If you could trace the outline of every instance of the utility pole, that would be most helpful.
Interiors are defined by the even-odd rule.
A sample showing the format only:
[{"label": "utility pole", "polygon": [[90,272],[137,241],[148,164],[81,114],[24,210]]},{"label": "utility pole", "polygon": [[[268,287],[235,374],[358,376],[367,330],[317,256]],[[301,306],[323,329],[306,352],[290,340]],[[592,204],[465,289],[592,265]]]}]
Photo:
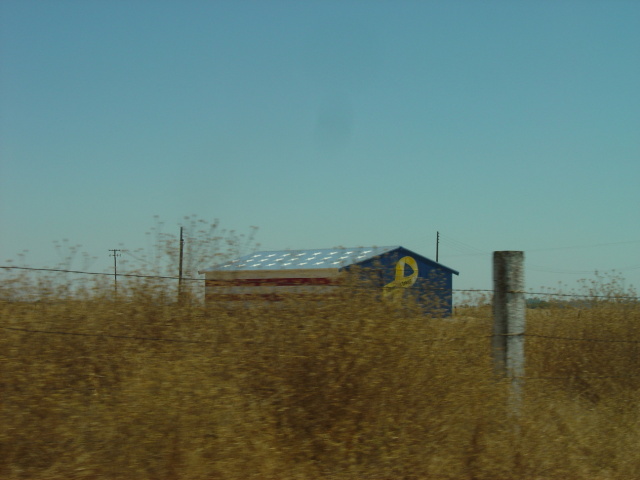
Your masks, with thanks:
[{"label": "utility pole", "polygon": [[179,255],[179,271],[178,294],[178,302],[181,303],[182,301],[182,293],[183,271],[183,256],[184,246],[183,231],[183,227],[180,227]]},{"label": "utility pole", "polygon": [[114,257],[114,291],[117,296],[117,257],[121,256],[119,252],[123,251],[120,249],[109,249],[110,252],[113,252],[109,255]]},{"label": "utility pole", "polygon": [[436,262],[440,261],[439,260],[439,237],[440,239],[439,231],[437,232],[436,249]]}]

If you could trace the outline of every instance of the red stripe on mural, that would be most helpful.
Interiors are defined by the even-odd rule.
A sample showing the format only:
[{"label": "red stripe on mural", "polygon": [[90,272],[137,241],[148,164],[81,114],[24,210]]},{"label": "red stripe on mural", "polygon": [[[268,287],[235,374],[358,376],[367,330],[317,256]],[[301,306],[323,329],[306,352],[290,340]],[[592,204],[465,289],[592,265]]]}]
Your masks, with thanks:
[{"label": "red stripe on mural", "polygon": [[211,279],[205,281],[205,285],[210,287],[221,286],[288,286],[311,285],[333,285],[338,283],[336,279],[321,277],[316,278],[274,278],[252,279],[235,279],[227,281]]},{"label": "red stripe on mural", "polygon": [[287,300],[303,300],[307,301],[312,300],[326,300],[333,297],[332,295],[306,294],[234,294],[207,294],[205,298],[207,302],[256,302],[277,302]]},{"label": "red stripe on mural", "polygon": [[244,301],[270,301],[270,302],[283,300],[283,297],[281,295],[271,294],[207,294],[205,298],[208,302],[217,301],[229,302]]}]

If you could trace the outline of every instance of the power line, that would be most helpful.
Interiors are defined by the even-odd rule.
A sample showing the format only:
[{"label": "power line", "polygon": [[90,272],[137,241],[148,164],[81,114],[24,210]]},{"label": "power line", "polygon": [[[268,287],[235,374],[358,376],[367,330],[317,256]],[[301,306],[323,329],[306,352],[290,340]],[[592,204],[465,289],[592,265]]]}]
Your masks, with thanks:
[{"label": "power line", "polygon": [[546,251],[565,250],[601,247],[619,245],[632,244],[636,244],[640,243],[640,240],[632,240],[634,241],[612,242],[595,244],[587,245],[569,246],[561,247],[554,247],[542,248],[526,250],[528,252],[541,252]]},{"label": "power line", "polygon": [[[451,236],[440,234],[439,239],[442,244],[447,245],[463,253],[448,255],[450,257],[471,256],[490,255],[490,251],[483,250],[476,247],[453,238]],[[604,247],[611,246],[616,246],[636,244],[640,243],[640,240],[630,240],[632,241],[611,242],[585,245],[579,245],[530,249],[524,249],[527,253],[532,252],[540,252],[564,250],[569,250]],[[625,270],[638,269],[640,265],[630,267],[626,267]],[[578,272],[579,273],[592,273],[592,271]],[[556,272],[559,273],[566,273],[564,272]]]},{"label": "power line", "polygon": [[491,252],[483,250],[466,243],[462,242],[451,237],[440,233],[439,238],[440,242],[444,245],[452,248],[463,253],[458,254],[448,255],[449,257],[466,256],[489,255]]},{"label": "power line", "polygon": [[140,262],[145,263],[149,265],[155,265],[150,261],[145,259],[137,256],[133,254],[127,250],[125,250],[122,252]]},{"label": "power line", "polygon": [[[63,269],[41,268],[10,266],[0,266],[0,269],[14,269],[32,271],[58,272],[61,273],[72,273],[89,275],[108,276],[113,276],[113,273],[97,272],[91,272]],[[180,278],[173,276],[149,275],[125,273],[119,273],[118,276],[123,277],[146,278],[168,279],[177,280]],[[204,278],[195,278],[183,277],[183,280],[202,281]]]},{"label": "power line", "polygon": [[[592,274],[598,271],[598,269],[582,270],[578,270],[560,269],[550,268],[542,266],[532,265],[527,263],[527,269],[534,271],[546,273],[569,274],[581,274],[579,275]],[[617,271],[626,271],[640,269],[640,264],[627,267],[623,267],[610,270]]]}]

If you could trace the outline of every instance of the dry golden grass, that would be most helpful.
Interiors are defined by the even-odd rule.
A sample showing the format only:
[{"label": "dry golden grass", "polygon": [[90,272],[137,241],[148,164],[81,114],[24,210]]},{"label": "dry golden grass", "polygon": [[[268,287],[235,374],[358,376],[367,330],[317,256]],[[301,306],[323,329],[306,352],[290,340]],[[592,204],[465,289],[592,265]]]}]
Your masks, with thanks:
[{"label": "dry golden grass", "polygon": [[[490,348],[491,310],[487,306],[459,308],[452,319],[426,318],[407,310],[400,316],[392,307],[372,301],[368,295],[350,291],[323,303],[225,312],[191,303],[167,304],[166,292],[145,279],[122,285],[120,299],[113,301],[109,285],[98,282],[81,295],[21,279],[4,282],[0,313],[2,332],[0,343],[0,479],[112,479],[117,480],[312,479],[635,479],[640,478],[640,343],[640,310],[637,303],[602,302],[588,307],[553,306],[528,311],[527,378],[520,417],[508,408],[508,383],[493,376]],[[18,300],[18,289],[37,289],[42,302]]]}]

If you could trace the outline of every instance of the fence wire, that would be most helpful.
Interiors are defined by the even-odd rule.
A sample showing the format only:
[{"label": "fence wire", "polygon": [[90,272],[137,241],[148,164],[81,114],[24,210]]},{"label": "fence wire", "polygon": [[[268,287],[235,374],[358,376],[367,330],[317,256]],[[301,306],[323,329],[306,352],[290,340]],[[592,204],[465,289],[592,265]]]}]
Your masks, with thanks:
[{"label": "fence wire", "polygon": [[[4,330],[33,334],[55,335],[100,338],[108,338],[122,340],[160,342],[190,344],[199,344],[212,345],[211,341],[196,340],[179,338],[169,338],[127,335],[117,335],[105,333],[74,332],[66,331],[24,328],[4,326],[0,326]],[[619,343],[626,344],[640,344],[640,340],[611,339],[603,338],[587,338],[534,334],[522,333],[521,336],[536,339],[581,342]],[[638,301],[639,297],[624,295],[571,294],[547,292],[512,292],[533,296],[604,299],[609,300],[625,300]],[[113,273],[95,272],[55,268],[41,268],[14,266],[0,266],[0,269],[9,270],[19,270],[33,272],[63,273],[113,277],[117,276]],[[118,273],[117,277],[121,277],[192,281],[204,282],[205,278],[181,277],[166,275],[154,275],[131,273]],[[425,339],[426,342],[437,342],[444,341],[449,342],[466,340],[470,337],[444,337]],[[453,289],[452,292],[471,293],[479,293],[494,294],[492,289]],[[573,377],[533,377],[530,379],[567,379]],[[590,378],[619,378],[615,376],[589,377]],[[487,335],[479,337],[489,339],[496,335]],[[636,375],[626,375],[622,378]]]},{"label": "fence wire", "polygon": [[[91,272],[75,270],[48,268],[22,267],[16,266],[0,266],[0,269],[11,270],[19,270],[39,272],[64,273],[91,275],[98,276],[140,278],[205,282],[206,278],[181,277],[177,276],[124,273]],[[640,297],[636,296],[620,295],[607,295],[567,293],[541,292],[521,291],[508,293],[522,293],[526,295],[531,295],[551,297],[562,297],[585,298],[617,300],[630,300],[639,301]],[[456,293],[494,293],[494,289],[451,289],[450,291]],[[430,291],[449,291],[449,289],[438,287],[430,287]],[[331,287],[354,288],[347,285],[338,285],[327,285]],[[366,289],[375,289],[376,287],[358,287]]]}]

